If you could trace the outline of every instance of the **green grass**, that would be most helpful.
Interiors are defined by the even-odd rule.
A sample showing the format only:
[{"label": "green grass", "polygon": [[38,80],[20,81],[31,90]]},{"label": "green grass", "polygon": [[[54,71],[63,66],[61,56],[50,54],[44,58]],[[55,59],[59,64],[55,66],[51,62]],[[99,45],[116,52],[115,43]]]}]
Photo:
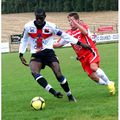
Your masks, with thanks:
[{"label": "green grass", "polygon": [[[30,73],[29,68],[22,65],[18,57],[18,53],[14,53],[2,54],[2,120],[117,120],[118,118],[118,61],[118,46],[117,42],[112,44],[108,44],[98,45],[97,44],[101,58],[101,62],[100,67],[103,69],[110,79],[115,81],[116,85],[116,91],[117,91],[115,96],[110,96],[106,87],[98,85],[89,79],[85,72],[82,69],[81,64],[75,60],[75,56],[76,57],[72,48],[67,48],[55,49],[57,55],[58,55],[61,67],[63,73],[66,77],[68,81],[73,94],[77,98],[77,103],[69,103],[67,97],[57,81],[50,68],[46,67],[46,69],[42,71],[42,74],[56,90],[61,91],[64,95],[64,99],[58,99],[54,97],[37,84]],[[30,107],[30,103],[31,99],[36,96],[41,96],[45,99],[46,103],[45,109],[41,111],[35,111]],[[28,52],[25,56],[29,62],[30,55]]]}]

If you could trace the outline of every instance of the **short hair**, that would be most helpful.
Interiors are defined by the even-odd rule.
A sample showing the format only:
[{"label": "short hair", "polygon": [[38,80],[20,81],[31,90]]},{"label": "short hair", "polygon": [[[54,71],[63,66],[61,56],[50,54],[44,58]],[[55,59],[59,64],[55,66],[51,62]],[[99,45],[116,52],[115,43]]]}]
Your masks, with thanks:
[{"label": "short hair", "polygon": [[41,8],[36,8],[35,11],[35,15],[47,16],[46,15],[45,10]]},{"label": "short hair", "polygon": [[79,19],[79,16],[77,12],[70,12],[67,17],[74,17],[75,19]]}]

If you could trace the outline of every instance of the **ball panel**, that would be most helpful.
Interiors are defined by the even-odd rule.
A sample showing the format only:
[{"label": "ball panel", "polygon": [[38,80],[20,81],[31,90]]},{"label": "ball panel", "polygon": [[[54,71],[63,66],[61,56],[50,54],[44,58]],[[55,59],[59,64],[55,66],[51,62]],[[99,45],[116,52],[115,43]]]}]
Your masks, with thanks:
[{"label": "ball panel", "polygon": [[38,98],[43,102],[45,102],[45,100],[41,97]]},{"label": "ball panel", "polygon": [[46,108],[45,107],[45,103],[42,103],[42,109]]},{"label": "ball panel", "polygon": [[39,98],[38,96],[36,97],[35,97],[30,101],[32,102],[40,99]]},{"label": "ball panel", "polygon": [[42,105],[42,102],[39,100],[35,100],[37,101],[32,102],[32,107],[37,110],[41,109]]},{"label": "ball panel", "polygon": [[35,97],[31,100],[31,106],[36,110],[41,110],[45,108],[45,100],[41,97],[37,97],[39,96]]}]

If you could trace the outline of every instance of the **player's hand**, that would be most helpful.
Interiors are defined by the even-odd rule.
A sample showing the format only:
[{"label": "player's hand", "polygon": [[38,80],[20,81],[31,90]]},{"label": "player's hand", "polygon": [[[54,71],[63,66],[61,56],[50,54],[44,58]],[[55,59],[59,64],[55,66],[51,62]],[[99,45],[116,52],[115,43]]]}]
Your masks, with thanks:
[{"label": "player's hand", "polygon": [[78,28],[79,24],[77,21],[75,21],[77,20],[71,17],[70,19],[73,24],[74,22],[74,26],[75,24]]},{"label": "player's hand", "polygon": [[27,62],[23,56],[23,54],[22,56],[20,52],[19,57],[23,65],[24,64],[25,66],[29,66],[29,64],[27,64]]},{"label": "player's hand", "polygon": [[24,57],[21,57],[20,59],[23,65],[24,63],[25,66],[29,66],[29,63],[28,65]]}]

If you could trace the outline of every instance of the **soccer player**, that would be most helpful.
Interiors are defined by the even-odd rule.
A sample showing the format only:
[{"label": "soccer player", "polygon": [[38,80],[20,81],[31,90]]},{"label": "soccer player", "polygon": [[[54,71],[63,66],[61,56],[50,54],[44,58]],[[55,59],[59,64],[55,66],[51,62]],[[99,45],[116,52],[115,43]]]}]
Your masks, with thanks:
[{"label": "soccer player", "polygon": [[[64,41],[68,41],[71,43],[78,44],[82,45],[77,39],[62,31],[53,23],[46,21],[45,22],[46,15],[45,11],[42,9],[39,8],[35,10],[35,20],[29,22],[25,24],[24,28],[23,37],[21,40],[21,43],[19,49],[19,57],[21,61],[24,65],[29,66],[31,70],[31,72],[35,80],[45,89],[58,98],[62,98],[64,96],[60,93],[62,92],[56,92],[53,88],[47,81],[44,76],[41,75],[41,70],[45,68],[46,65],[50,67],[55,75],[57,80],[59,81],[61,86],[64,90],[66,93],[68,97],[68,100],[71,101],[75,102],[76,100],[74,96],[72,94],[67,81],[65,77],[61,72],[60,65],[59,67],[59,62],[55,54],[53,47],[54,39],[54,35],[60,36],[62,38],[66,40]],[[29,40],[31,46],[30,49],[31,54],[31,59],[29,65],[27,63],[23,55],[25,53],[27,46]],[[87,50],[88,45],[83,45]]]},{"label": "soccer player", "polygon": [[[100,57],[98,53],[98,51],[96,47],[96,45],[88,35],[87,28],[80,23],[79,16],[76,12],[72,12],[68,14],[68,19],[71,29],[70,29],[66,32],[68,33],[76,38],[81,42],[85,44],[87,44],[91,47],[88,49],[86,49],[75,44],[71,44],[74,50],[77,55],[78,60],[80,61],[84,70],[92,80],[98,83],[98,84],[105,85],[108,87],[110,93],[113,95],[115,94],[115,89],[114,82],[109,80],[109,79],[102,69],[99,67],[100,61]],[[61,39],[53,45],[55,46],[53,47],[60,47],[64,45],[69,42],[64,41],[66,40],[65,39]]]}]

